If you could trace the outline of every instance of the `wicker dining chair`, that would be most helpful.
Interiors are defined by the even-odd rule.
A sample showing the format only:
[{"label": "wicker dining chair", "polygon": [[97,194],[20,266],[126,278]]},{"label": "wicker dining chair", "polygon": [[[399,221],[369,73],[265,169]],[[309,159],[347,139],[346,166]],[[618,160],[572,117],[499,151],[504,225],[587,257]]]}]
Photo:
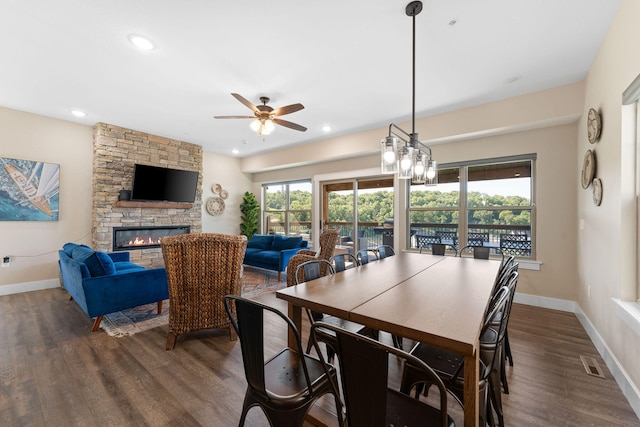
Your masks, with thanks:
[{"label": "wicker dining chair", "polygon": [[241,269],[247,242],[246,236],[238,236],[208,233],[196,233],[165,237],[161,241],[162,252],[165,264],[169,289],[169,329],[166,346],[167,351],[175,347],[177,336],[192,331],[204,329],[225,328],[229,330],[230,340],[236,340],[237,336],[226,313],[223,303],[223,297],[228,294],[241,295]]},{"label": "wicker dining chair", "polygon": [[[299,265],[311,260],[324,260],[329,261],[333,254],[336,245],[339,239],[338,233],[338,229],[327,229],[322,232],[319,238],[320,249],[317,254],[315,251],[303,249],[291,257],[287,265],[287,286],[292,286],[296,285],[296,279],[295,274]],[[321,275],[327,274],[325,265],[321,271]],[[302,278],[300,281],[304,281]]]}]

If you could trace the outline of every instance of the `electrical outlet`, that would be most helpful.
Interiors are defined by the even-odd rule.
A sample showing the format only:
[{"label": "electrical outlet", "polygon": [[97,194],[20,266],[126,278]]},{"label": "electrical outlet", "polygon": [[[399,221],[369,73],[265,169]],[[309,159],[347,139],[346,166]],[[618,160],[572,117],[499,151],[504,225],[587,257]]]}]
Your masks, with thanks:
[{"label": "electrical outlet", "polygon": [[9,267],[10,265],[10,258],[9,256],[5,256],[4,258],[3,256],[2,267]]}]

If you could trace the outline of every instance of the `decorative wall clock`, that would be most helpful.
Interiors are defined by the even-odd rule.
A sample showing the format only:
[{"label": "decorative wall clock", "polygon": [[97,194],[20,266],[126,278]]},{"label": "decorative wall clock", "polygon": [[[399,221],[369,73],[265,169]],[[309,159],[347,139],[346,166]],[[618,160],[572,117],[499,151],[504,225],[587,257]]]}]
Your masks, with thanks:
[{"label": "decorative wall clock", "polygon": [[594,178],[592,184],[593,182],[593,201],[596,206],[600,206],[601,204],[603,192],[601,179],[597,178]]},{"label": "decorative wall clock", "polygon": [[591,150],[587,150],[584,157],[583,166],[581,177],[581,184],[584,189],[588,188],[592,181],[595,175],[596,168],[596,164],[595,153]]},{"label": "decorative wall clock", "polygon": [[588,113],[587,118],[587,125],[588,139],[591,144],[595,143],[599,139],[601,132],[602,124],[600,115],[595,109],[591,108]]}]

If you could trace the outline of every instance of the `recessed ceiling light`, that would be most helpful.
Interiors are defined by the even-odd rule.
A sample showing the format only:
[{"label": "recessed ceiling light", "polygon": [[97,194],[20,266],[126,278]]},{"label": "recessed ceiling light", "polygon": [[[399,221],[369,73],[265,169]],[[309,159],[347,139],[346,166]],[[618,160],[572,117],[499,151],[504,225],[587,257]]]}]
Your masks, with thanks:
[{"label": "recessed ceiling light", "polygon": [[323,125],[325,126],[322,126],[322,130],[325,132],[330,132],[332,130],[331,126],[327,125]]},{"label": "recessed ceiling light", "polygon": [[154,43],[148,38],[140,35],[135,34],[131,34],[127,37],[131,43],[138,48],[146,51],[153,50],[155,47]]},{"label": "recessed ceiling light", "polygon": [[232,152],[232,154],[239,154],[239,150],[237,149],[233,149]]},{"label": "recessed ceiling light", "polygon": [[71,114],[77,117],[85,117],[86,115],[86,113],[82,111],[78,110],[70,110]]}]

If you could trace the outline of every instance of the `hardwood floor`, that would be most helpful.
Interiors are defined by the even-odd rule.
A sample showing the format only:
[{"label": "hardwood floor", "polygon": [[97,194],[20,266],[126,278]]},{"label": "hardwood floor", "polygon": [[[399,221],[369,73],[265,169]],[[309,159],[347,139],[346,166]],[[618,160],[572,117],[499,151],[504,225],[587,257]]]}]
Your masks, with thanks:
[{"label": "hardwood floor", "polygon": [[[239,342],[230,342],[226,331],[203,331],[180,337],[174,351],[164,351],[168,327],[160,327],[125,338],[114,338],[101,331],[90,334],[91,322],[61,288],[0,297],[0,426],[234,426],[238,424],[245,386]],[[506,426],[640,426],[639,421],[574,315],[567,313],[514,304],[509,331],[516,366],[507,370],[511,393],[503,398]],[[579,355],[594,356],[605,373],[606,379],[586,375]],[[250,410],[246,425],[262,427],[269,424],[258,408]],[[277,330],[269,344],[274,351],[286,343],[286,330]],[[285,311],[287,305],[272,294],[259,297],[263,301]],[[330,400],[324,398],[321,404],[332,410]]]}]

